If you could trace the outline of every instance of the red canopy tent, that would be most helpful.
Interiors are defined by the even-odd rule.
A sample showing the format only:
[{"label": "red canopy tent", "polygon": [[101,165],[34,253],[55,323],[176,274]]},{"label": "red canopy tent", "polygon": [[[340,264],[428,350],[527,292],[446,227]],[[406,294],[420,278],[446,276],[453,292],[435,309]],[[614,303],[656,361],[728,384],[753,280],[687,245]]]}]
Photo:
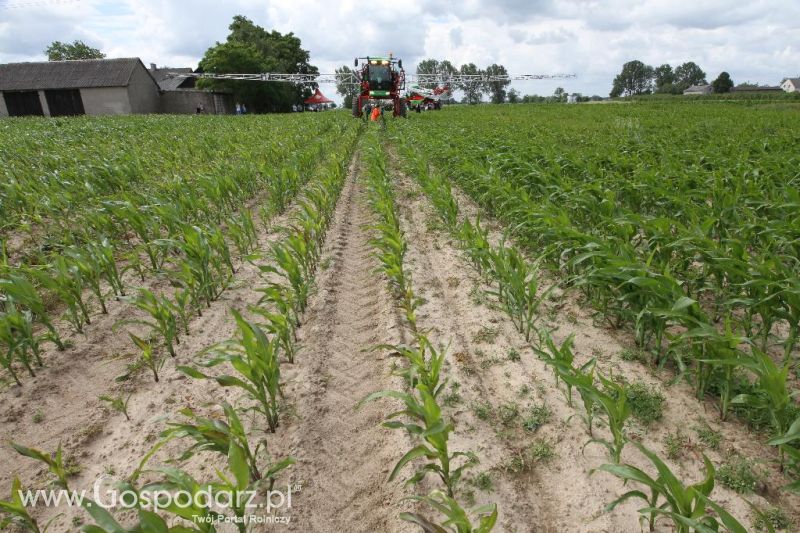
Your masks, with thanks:
[{"label": "red canopy tent", "polygon": [[304,104],[308,105],[321,104],[332,103],[333,101],[325,97],[318,88],[317,88],[312,96],[304,100]]}]

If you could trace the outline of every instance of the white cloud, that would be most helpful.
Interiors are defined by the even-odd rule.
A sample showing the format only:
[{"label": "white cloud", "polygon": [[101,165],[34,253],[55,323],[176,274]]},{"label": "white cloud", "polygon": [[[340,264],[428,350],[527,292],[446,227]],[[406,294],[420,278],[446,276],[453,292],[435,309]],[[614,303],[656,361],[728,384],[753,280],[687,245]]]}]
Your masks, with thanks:
[{"label": "white cloud", "polygon": [[505,65],[512,74],[574,72],[578,78],[566,80],[514,83],[521,93],[551,94],[557,85],[584,94],[607,94],[623,62],[636,58],[653,65],[696,61],[712,80],[722,69],[730,72],[734,80],[776,84],[783,76],[799,74],[800,3],[777,0],[755,0],[739,4],[721,0],[646,0],[634,4],[621,0],[471,0],[435,2],[414,1],[369,3],[346,0],[337,4],[315,0],[273,0],[267,4],[261,0],[201,0],[190,3],[174,0],[38,0],[37,6],[23,0],[10,0],[0,4],[0,62],[42,60],[45,47],[52,41],[81,39],[104,50],[110,57],[138,56],[146,63],[175,66],[195,66],[207,48],[226,38],[233,15],[243,14],[265,28],[297,34],[322,72],[332,72],[337,65],[351,64],[354,56],[391,52],[404,59],[407,69],[425,57],[448,58],[456,64],[471,62],[484,66],[497,62]]}]

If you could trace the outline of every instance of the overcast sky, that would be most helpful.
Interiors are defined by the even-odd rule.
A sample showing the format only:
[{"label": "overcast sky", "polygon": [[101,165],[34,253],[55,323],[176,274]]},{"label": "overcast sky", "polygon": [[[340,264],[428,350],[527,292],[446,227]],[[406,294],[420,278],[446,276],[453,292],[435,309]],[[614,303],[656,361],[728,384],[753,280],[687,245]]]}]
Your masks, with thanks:
[{"label": "overcast sky", "polygon": [[[240,13],[266,28],[297,34],[321,72],[332,72],[337,65],[352,64],[353,56],[385,54],[390,51],[403,58],[407,71],[425,57],[447,58],[457,65],[472,61],[481,67],[497,62],[506,66],[511,74],[576,73],[578,78],[558,81],[515,82],[514,86],[523,94],[551,94],[558,85],[569,91],[606,96],[623,63],[636,58],[652,65],[696,61],[712,81],[723,69],[730,73],[735,83],[747,81],[777,85],[783,77],[800,75],[800,0],[650,0],[628,1],[556,0],[360,1],[333,2],[317,0],[192,0],[0,0],[0,63],[46,59],[43,51],[52,40],[70,41],[79,39],[106,52],[108,57],[140,57],[145,64],[195,67],[209,45],[225,40],[232,17]],[[332,97],[333,87],[322,89]]]}]

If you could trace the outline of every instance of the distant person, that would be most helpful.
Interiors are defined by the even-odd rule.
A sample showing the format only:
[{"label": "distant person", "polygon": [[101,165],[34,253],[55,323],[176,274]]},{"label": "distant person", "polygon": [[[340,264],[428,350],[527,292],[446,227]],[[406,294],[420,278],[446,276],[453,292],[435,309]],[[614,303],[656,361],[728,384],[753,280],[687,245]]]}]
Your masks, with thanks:
[{"label": "distant person", "polygon": [[237,115],[241,115],[242,113],[242,107],[240,103],[236,103],[235,108],[235,114]]},{"label": "distant person", "polygon": [[245,104],[242,104],[242,115],[247,114],[247,109]]}]

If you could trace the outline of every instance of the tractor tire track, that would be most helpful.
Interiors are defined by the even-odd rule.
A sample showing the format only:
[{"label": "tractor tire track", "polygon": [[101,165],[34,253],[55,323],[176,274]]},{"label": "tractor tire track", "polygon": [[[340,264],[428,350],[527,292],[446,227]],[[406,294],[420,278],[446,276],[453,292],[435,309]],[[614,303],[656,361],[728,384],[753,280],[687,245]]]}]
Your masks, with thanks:
[{"label": "tractor tire track", "polygon": [[298,355],[297,372],[287,385],[287,398],[296,402],[292,410],[297,417],[286,430],[285,441],[272,449],[288,450],[298,460],[291,473],[294,483],[301,486],[300,492],[293,496],[290,530],[308,532],[352,531],[365,532],[407,531],[411,528],[397,517],[399,513],[409,507],[401,500],[408,495],[401,481],[387,482],[391,468],[407,449],[407,439],[401,432],[388,430],[380,426],[385,414],[394,410],[387,400],[369,403],[356,410],[356,404],[370,393],[397,387],[397,380],[390,376],[392,362],[384,352],[368,350],[375,345],[402,341],[402,327],[383,281],[375,272],[377,261],[372,257],[368,225],[374,222],[355,163],[345,184],[326,243],[323,262],[330,265],[318,274],[318,291],[311,301],[300,332],[301,351]]}]

